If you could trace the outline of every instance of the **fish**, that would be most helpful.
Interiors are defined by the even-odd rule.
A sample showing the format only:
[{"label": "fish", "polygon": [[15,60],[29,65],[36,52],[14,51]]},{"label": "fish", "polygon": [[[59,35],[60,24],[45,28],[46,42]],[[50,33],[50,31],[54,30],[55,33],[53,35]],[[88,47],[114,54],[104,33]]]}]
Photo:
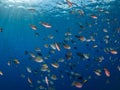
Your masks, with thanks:
[{"label": "fish", "polygon": [[3,74],[3,72],[1,70],[0,73],[1,77]]},{"label": "fish", "polygon": [[51,79],[53,80],[57,80],[57,76],[53,74],[52,76],[51,74]]},{"label": "fish", "polygon": [[97,76],[101,76],[101,70],[99,69],[95,70],[94,72]]},{"label": "fish", "polygon": [[11,61],[8,61],[7,64],[9,67],[11,65]]},{"label": "fish", "polygon": [[89,54],[85,54],[80,52],[76,52],[76,55],[80,57],[81,58],[85,59],[89,59],[90,57],[90,55]]},{"label": "fish", "polygon": [[118,71],[120,71],[120,66],[117,66]]},{"label": "fish", "polygon": [[48,71],[49,69],[47,64],[43,64],[41,68],[41,71]]},{"label": "fish", "polygon": [[35,58],[36,57],[34,53],[31,52],[29,53],[32,58]]},{"label": "fish", "polygon": [[69,50],[70,49],[72,48],[67,44],[64,44],[63,46],[64,48]]},{"label": "fish", "polygon": [[79,6],[77,4],[72,2],[68,0],[66,0],[67,3],[69,7],[72,7],[74,5]]},{"label": "fish", "polygon": [[39,87],[40,90],[45,90],[45,87],[41,85]]},{"label": "fish", "polygon": [[68,60],[72,59],[72,52],[68,51],[70,52],[67,52],[67,54],[65,54],[66,59]]},{"label": "fish", "polygon": [[58,61],[59,62],[64,62],[64,59],[63,58],[59,58]]},{"label": "fish", "polygon": [[72,7],[73,5],[73,3],[68,0],[66,0],[67,3],[69,7]]},{"label": "fish", "polygon": [[46,48],[49,48],[49,44],[44,44],[45,49]]},{"label": "fish", "polygon": [[101,62],[104,60],[104,57],[102,56],[99,57],[98,58],[97,56],[96,61]]},{"label": "fish", "polygon": [[53,35],[49,35],[48,37],[49,39],[53,39],[55,37]]},{"label": "fish", "polygon": [[94,15],[89,16],[94,19],[97,19],[98,17]]},{"label": "fish", "polygon": [[30,67],[28,67],[26,68],[27,72],[32,73],[32,71]]},{"label": "fish", "polygon": [[37,27],[36,26],[31,24],[30,26],[32,28],[30,29],[37,30]]},{"label": "fish", "polygon": [[30,78],[28,76],[28,80],[27,78],[29,84],[32,84],[32,82]]},{"label": "fish", "polygon": [[108,30],[104,28],[103,31],[103,32],[107,33],[108,31]]},{"label": "fish", "polygon": [[76,35],[74,36],[79,39],[81,41],[86,41],[86,38],[84,36],[80,36]]},{"label": "fish", "polygon": [[55,43],[56,48],[59,52],[60,51],[60,47],[58,43]]},{"label": "fish", "polygon": [[56,45],[54,44],[50,44],[50,46],[54,51],[56,49]]},{"label": "fish", "polygon": [[52,63],[51,66],[53,66],[55,68],[59,68],[59,64],[57,63]]},{"label": "fish", "polygon": [[39,22],[40,24],[46,28],[52,28],[52,25],[48,24],[50,23],[43,22]]},{"label": "fish", "polygon": [[110,50],[110,53],[116,55],[114,54],[118,54],[119,53],[115,50]]},{"label": "fish", "polygon": [[3,28],[0,27],[0,32],[3,32]]},{"label": "fish", "polygon": [[71,32],[67,32],[66,31],[65,36],[71,36],[73,34]]},{"label": "fish", "polygon": [[37,11],[33,8],[31,8],[27,10],[34,12]]},{"label": "fish", "polygon": [[37,80],[37,83],[40,84],[42,82],[39,80]]},{"label": "fish", "polygon": [[45,76],[45,81],[49,89],[49,82],[47,76]]},{"label": "fish", "polygon": [[25,78],[25,75],[23,74],[19,75],[23,78]]},{"label": "fish", "polygon": [[93,44],[93,48],[97,48],[99,46],[95,44],[94,46]]},{"label": "fish", "polygon": [[35,50],[36,52],[40,52],[42,50],[38,47],[36,47]]},{"label": "fish", "polygon": [[43,62],[43,60],[41,56],[37,56],[37,58],[36,56],[34,60],[39,63]]},{"label": "fish", "polygon": [[74,86],[78,88],[82,88],[83,86],[83,84],[77,81],[74,81],[72,84],[72,86]]},{"label": "fish", "polygon": [[84,58],[85,59],[89,59],[90,55],[88,54],[83,54]]},{"label": "fish", "polygon": [[13,62],[16,64],[20,64],[19,60],[18,59],[14,59]]},{"label": "fish", "polygon": [[110,77],[110,71],[106,68],[104,68],[105,75],[108,77]]},{"label": "fish", "polygon": [[84,16],[84,11],[82,10],[78,10],[78,13],[83,16]]}]

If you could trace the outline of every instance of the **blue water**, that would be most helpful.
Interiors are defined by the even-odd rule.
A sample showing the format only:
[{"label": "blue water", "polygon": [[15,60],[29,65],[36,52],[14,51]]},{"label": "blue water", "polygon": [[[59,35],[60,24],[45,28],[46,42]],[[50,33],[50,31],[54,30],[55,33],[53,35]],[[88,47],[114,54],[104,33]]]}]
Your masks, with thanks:
[{"label": "blue water", "polygon": [[[120,13],[119,15],[120,7],[120,1],[118,0],[113,1],[109,0],[105,2],[104,0],[99,1],[95,0],[94,3],[86,1],[82,3],[80,0],[69,0],[79,5],[73,5],[72,7],[68,7],[66,0],[59,0],[61,1],[54,0],[42,1],[37,4],[35,3],[28,5],[27,2],[20,3],[18,2],[14,3],[10,1],[17,1],[15,0],[4,0],[0,0],[0,28],[2,28],[2,32],[0,32],[0,69],[3,75],[0,75],[0,90],[42,90],[38,88],[40,86],[44,87],[43,90],[80,90],[78,89],[85,90],[120,90],[120,70],[116,67],[120,66]],[[56,49],[54,54],[49,53],[52,48],[50,46],[52,44],[56,42],[60,45],[60,52]],[[37,56],[41,56],[44,61],[40,63],[36,62],[30,55],[31,52]],[[56,62],[59,58],[64,58],[64,62],[58,62],[60,68],[55,68],[51,66],[51,63]],[[94,37],[95,41],[81,41],[75,36],[83,36],[87,39],[90,39],[91,36]],[[78,88],[71,84],[75,81],[77,81],[83,84],[82,88]],[[47,64],[49,68],[50,72],[40,70],[43,64]],[[46,22],[53,26],[51,28],[46,28],[38,22]],[[81,56],[76,55],[78,52],[82,54],[88,54],[90,58],[86,59]],[[101,76],[97,76],[93,71],[100,68],[101,72]],[[108,69],[110,73],[110,77],[105,76],[104,68]],[[68,44],[71,48],[70,50],[66,50],[63,46],[63,44]],[[68,52],[72,53],[70,60],[65,57]],[[32,30],[30,26],[31,24],[37,26],[37,30]],[[53,74],[57,76],[57,80],[52,80],[50,76]],[[110,49],[118,51],[116,55],[109,52]],[[77,10],[84,10],[84,15],[80,15]],[[81,78],[80,80],[76,75],[71,74],[72,72],[75,73],[80,74]],[[26,67],[31,67],[32,73],[27,72]],[[68,36],[64,36],[66,32],[71,32],[72,35]],[[19,64],[13,63],[15,58],[21,63]],[[45,81],[45,77],[49,78],[48,79],[49,87],[47,85]],[[102,62],[96,61],[100,57],[104,58]],[[105,43],[105,36],[108,35],[108,43]],[[97,19],[93,19],[90,15],[94,15],[97,16]],[[53,35],[55,37],[52,39],[48,38],[49,35]],[[35,51],[35,48],[40,48],[41,51]],[[28,76],[32,82],[31,85],[28,81]],[[49,46],[48,48],[45,48],[44,44],[48,44]],[[66,42],[66,37],[72,38]],[[98,45],[98,48],[93,48],[93,45]],[[103,32],[103,29],[107,29],[108,32]],[[108,52],[103,51],[108,47]],[[36,10],[34,11],[30,11],[31,8]],[[98,9],[102,9],[104,11],[99,11]],[[10,60],[10,66],[7,64]],[[84,80],[87,80],[87,82],[83,83]],[[48,55],[48,59],[44,58]],[[37,83],[38,79],[41,83]],[[62,74],[63,78],[60,78]]]}]

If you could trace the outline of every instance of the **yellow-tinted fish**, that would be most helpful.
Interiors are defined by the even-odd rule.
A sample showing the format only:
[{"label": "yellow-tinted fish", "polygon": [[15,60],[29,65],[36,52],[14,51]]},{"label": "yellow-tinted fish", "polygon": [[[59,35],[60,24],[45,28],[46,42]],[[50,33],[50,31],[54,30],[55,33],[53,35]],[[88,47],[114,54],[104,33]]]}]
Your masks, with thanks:
[{"label": "yellow-tinted fish", "polygon": [[20,64],[19,60],[18,59],[14,59],[13,62],[16,64]]},{"label": "yellow-tinted fish", "polygon": [[0,73],[1,77],[3,74],[3,72],[1,70]]}]

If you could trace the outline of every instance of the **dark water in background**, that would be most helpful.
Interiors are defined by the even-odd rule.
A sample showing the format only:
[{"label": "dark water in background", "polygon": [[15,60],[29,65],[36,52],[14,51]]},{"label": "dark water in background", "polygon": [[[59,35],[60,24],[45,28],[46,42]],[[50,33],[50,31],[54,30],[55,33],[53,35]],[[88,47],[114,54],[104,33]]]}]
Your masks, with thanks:
[{"label": "dark water in background", "polygon": [[[105,3],[104,1],[100,1],[95,3],[87,4],[83,3],[87,6],[82,6],[82,4],[79,0],[72,0],[77,2],[78,6],[74,5],[70,9],[66,2],[61,0],[62,1],[52,0],[48,0],[49,2],[44,5],[44,1],[42,2],[43,6],[38,6],[34,5],[30,7],[24,6],[27,4],[21,4],[21,7],[16,4],[7,5],[11,3],[6,3],[2,1],[0,3],[0,26],[3,30],[3,32],[0,32],[0,70],[4,74],[0,76],[0,90],[41,90],[37,88],[42,85],[44,90],[49,90],[45,82],[45,77],[47,76],[50,87],[56,90],[62,90],[60,89],[69,90],[78,90],[80,89],[72,85],[72,81],[77,81],[83,83],[83,80],[87,80],[87,82],[83,84],[82,90],[120,90],[120,72],[117,67],[120,66],[120,13],[119,15],[120,7],[120,1],[118,0]],[[49,52],[52,48],[51,47],[45,48],[44,45],[46,44],[50,45],[56,42],[59,43],[61,51],[55,50],[55,54],[49,54]],[[30,55],[31,52],[38,56],[42,53],[42,59],[49,55],[48,59],[44,59],[44,62],[40,63],[35,62]],[[85,41],[81,41],[76,38],[75,35],[87,37],[85,38],[89,39],[92,35],[96,41],[91,41],[89,42]],[[65,62],[59,62],[60,67],[57,69],[51,66],[51,63],[56,62],[59,58],[63,58]],[[69,31],[73,35],[69,36],[76,43],[72,43],[71,40],[65,41],[66,35],[65,37],[65,33]],[[51,72],[44,71],[46,72],[41,71],[40,69],[43,64],[47,64]],[[38,23],[42,21],[46,22],[52,25],[52,28],[46,28]],[[76,54],[78,52],[85,54],[89,54],[89,59],[87,59],[80,57]],[[104,52],[105,48],[116,50],[119,54],[111,54],[110,51]],[[71,50],[66,50],[63,46],[63,42],[71,46]],[[100,68],[101,72],[101,76],[97,76],[93,71]],[[107,77],[104,72],[104,68],[107,68],[110,72],[110,77]],[[82,80],[77,78],[77,76],[70,74],[71,72],[78,73],[81,75]],[[68,52],[72,53],[71,59],[67,60],[65,56]],[[37,31],[31,29],[30,24],[37,25]],[[96,59],[100,57],[104,57],[104,60],[102,62],[98,62]],[[57,76],[57,80],[52,80],[51,77],[52,73]],[[77,10],[83,10],[85,14],[83,16],[78,13]],[[31,67],[32,73],[27,72],[26,67]],[[109,36],[107,45],[105,42],[105,36],[107,35]],[[20,63],[18,65],[14,63],[14,59],[18,59]],[[41,52],[34,51],[37,46],[41,49]],[[90,18],[90,15],[96,15],[97,19]],[[52,40],[47,37],[52,34],[54,37]],[[29,84],[28,77],[32,80],[32,84]],[[27,10],[34,7],[35,11]],[[8,61],[12,62],[10,66],[7,65]],[[93,45],[98,45],[98,48],[93,48]],[[37,79],[41,81],[41,84],[37,83]],[[103,32],[103,29],[107,29],[108,32]],[[65,78],[60,78],[62,74]],[[101,9],[102,7],[103,11],[98,11]],[[25,74],[25,77],[20,76]],[[75,12],[72,14],[69,12]],[[107,11],[108,13],[104,12]],[[40,34],[37,36],[35,35]]]}]

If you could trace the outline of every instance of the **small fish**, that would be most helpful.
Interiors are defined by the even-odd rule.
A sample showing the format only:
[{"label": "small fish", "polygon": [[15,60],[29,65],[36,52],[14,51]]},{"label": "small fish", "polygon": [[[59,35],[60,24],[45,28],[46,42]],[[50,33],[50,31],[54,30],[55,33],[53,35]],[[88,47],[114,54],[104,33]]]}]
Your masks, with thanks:
[{"label": "small fish", "polygon": [[89,59],[90,57],[90,55],[88,54],[84,54],[80,52],[76,52],[76,55],[80,57],[80,58]]},{"label": "small fish", "polygon": [[103,29],[103,32],[107,33],[109,31],[107,29]]},{"label": "small fish", "polygon": [[82,88],[83,84],[82,84],[79,82],[75,81],[71,84],[74,86],[78,88]]},{"label": "small fish", "polygon": [[36,58],[35,56],[35,61],[39,63],[43,62],[43,60],[41,56],[37,56]]},{"label": "small fish", "polygon": [[34,12],[37,11],[33,8],[31,8],[27,10]]},{"label": "small fish", "polygon": [[14,59],[13,62],[16,64],[20,64],[19,60],[18,59]]},{"label": "small fish", "polygon": [[49,84],[47,76],[45,77],[45,81],[49,89]]},{"label": "small fish", "polygon": [[53,35],[49,35],[48,37],[49,39],[53,39],[55,37]]},{"label": "small fish", "polygon": [[11,64],[10,60],[9,62],[8,60],[7,65],[10,66]]},{"label": "small fish", "polygon": [[60,47],[58,43],[55,43],[56,48],[59,52],[60,51]]},{"label": "small fish", "polygon": [[90,55],[88,54],[83,54],[84,58],[85,59],[89,59]]},{"label": "small fish", "polygon": [[0,26],[0,32],[3,32],[3,30]]},{"label": "small fish", "polygon": [[52,75],[51,78],[53,80],[57,80],[57,76],[56,75]]},{"label": "small fish", "polygon": [[73,3],[68,0],[66,0],[67,3],[69,7],[72,7],[73,5]]},{"label": "small fish", "polygon": [[120,71],[120,66],[117,66],[118,71]]},{"label": "small fish", "polygon": [[79,39],[81,41],[86,41],[86,38],[84,36],[80,36],[76,35],[74,36]]},{"label": "small fish", "polygon": [[59,62],[64,62],[64,59],[63,58],[59,58],[58,61]]},{"label": "small fish", "polygon": [[104,68],[105,75],[108,77],[110,77],[110,71],[106,68]]},{"label": "small fish", "polygon": [[89,16],[94,19],[97,19],[98,17],[94,15]]},{"label": "small fish", "polygon": [[33,30],[37,30],[37,27],[36,26],[31,24],[30,26]]},{"label": "small fish", "polygon": [[32,83],[32,82],[30,78],[28,76],[28,81],[31,85]]},{"label": "small fish", "polygon": [[1,77],[3,74],[3,72],[1,70],[0,73]]},{"label": "small fish", "polygon": [[44,44],[45,49],[46,48],[49,48],[49,45],[48,44]]},{"label": "small fish", "polygon": [[35,50],[36,52],[40,52],[42,50],[38,47],[36,47]]},{"label": "small fish", "polygon": [[73,34],[71,32],[67,32],[66,31],[65,36],[71,36]]},{"label": "small fish", "polygon": [[23,78],[25,78],[25,75],[23,74],[19,75]]},{"label": "small fish", "polygon": [[93,48],[97,48],[99,46],[95,44],[94,46],[93,44]]},{"label": "small fish", "polygon": [[68,51],[70,52],[67,52],[67,54],[65,56],[67,60],[73,59],[72,58],[72,52]]},{"label": "small fish", "polygon": [[40,22],[41,25],[47,28],[51,28],[52,26],[48,23],[44,22]]},{"label": "small fish", "polygon": [[68,44],[64,44],[63,47],[66,49],[71,49],[71,48]]},{"label": "small fish", "polygon": [[50,46],[54,51],[56,49],[56,45],[54,44],[50,44]]},{"label": "small fish", "polygon": [[101,76],[101,70],[98,69],[93,72],[98,76]]},{"label": "small fish", "polygon": [[33,58],[35,58],[36,57],[34,53],[30,52],[30,56]]},{"label": "small fish", "polygon": [[78,13],[83,16],[84,16],[84,11],[82,10],[78,10]]},{"label": "small fish", "polygon": [[110,53],[113,54],[117,54],[119,53],[115,50],[111,50]]},{"label": "small fish", "polygon": [[59,64],[57,63],[52,63],[51,65],[55,68],[59,68]]},{"label": "small fish", "polygon": [[27,72],[32,73],[32,69],[31,71],[30,67],[28,67],[26,68]]}]

